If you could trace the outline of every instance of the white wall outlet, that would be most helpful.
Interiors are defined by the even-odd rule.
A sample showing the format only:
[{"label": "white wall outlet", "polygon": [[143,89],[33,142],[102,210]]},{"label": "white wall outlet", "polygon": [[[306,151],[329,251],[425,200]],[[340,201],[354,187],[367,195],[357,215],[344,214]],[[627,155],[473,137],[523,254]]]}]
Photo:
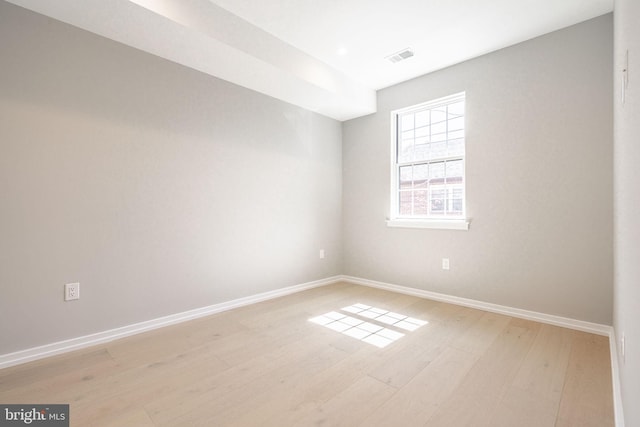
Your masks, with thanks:
[{"label": "white wall outlet", "polygon": [[79,292],[80,290],[80,284],[78,283],[68,283],[70,284],[65,284],[64,289],[65,292],[64,297],[65,301],[76,300],[80,298]]},{"label": "white wall outlet", "polygon": [[320,249],[319,253],[319,257],[320,259],[324,259],[325,257],[325,251],[324,249]]},{"label": "white wall outlet", "polygon": [[442,269],[444,270],[448,270],[450,269],[449,258],[442,258]]},{"label": "white wall outlet", "polygon": [[620,341],[620,348],[621,356],[623,364],[625,363],[626,343],[626,338],[624,333],[622,333]]}]

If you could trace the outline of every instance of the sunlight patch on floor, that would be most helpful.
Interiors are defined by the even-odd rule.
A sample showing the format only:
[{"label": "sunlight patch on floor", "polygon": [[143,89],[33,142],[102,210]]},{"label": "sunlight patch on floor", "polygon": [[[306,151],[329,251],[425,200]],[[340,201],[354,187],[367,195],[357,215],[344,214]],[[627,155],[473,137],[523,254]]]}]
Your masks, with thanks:
[{"label": "sunlight patch on floor", "polygon": [[[340,312],[332,311],[308,320],[311,322],[323,326],[364,342],[383,348],[404,336],[405,333],[391,329],[385,326],[390,326],[408,332],[414,331],[428,322],[401,314],[358,303],[347,307],[343,307]],[[358,317],[351,316],[343,313],[349,313]]]}]

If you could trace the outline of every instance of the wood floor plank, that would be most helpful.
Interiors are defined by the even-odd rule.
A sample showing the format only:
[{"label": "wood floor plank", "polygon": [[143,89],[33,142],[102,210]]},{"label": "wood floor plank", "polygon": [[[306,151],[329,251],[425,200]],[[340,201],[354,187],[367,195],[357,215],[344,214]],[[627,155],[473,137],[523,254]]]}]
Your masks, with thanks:
[{"label": "wood floor plank", "polygon": [[315,337],[307,337],[267,353],[258,358],[233,367],[216,375],[206,377],[186,388],[167,395],[150,403],[145,406],[154,421],[161,425],[178,425],[182,423],[196,422],[194,415],[198,415],[198,408],[206,407],[212,412],[211,416],[216,419],[226,413],[241,409],[245,403],[254,406],[259,406],[258,400],[269,395],[272,388],[297,379],[303,380],[307,376],[322,370],[347,356],[346,353],[334,347],[319,343]]},{"label": "wood floor plank", "polygon": [[325,370],[309,376],[305,380],[294,385],[291,389],[291,395],[286,399],[271,400],[264,409],[256,412],[264,414],[264,426],[288,426],[293,425],[314,411],[320,406],[336,396],[342,393],[366,375],[368,371],[376,361],[372,356],[378,350],[362,342],[360,350],[351,354]]},{"label": "wood floor plank", "polygon": [[571,346],[572,336],[571,331],[566,329],[548,325],[540,325],[538,332],[529,351],[523,360],[511,386],[502,395],[489,425],[506,427],[515,425],[537,427],[554,427],[565,379]]},{"label": "wood floor plank", "polygon": [[513,385],[536,396],[546,396],[559,401],[563,390],[572,342],[572,331],[552,325],[540,325],[539,331],[514,380]]},{"label": "wood floor plank", "polygon": [[483,354],[486,350],[506,327],[508,323],[512,321],[510,317],[503,315],[487,312],[482,312],[478,310],[474,310],[477,314],[472,325],[461,334],[457,334],[453,336],[453,340],[451,346],[470,353],[478,355]]},{"label": "wood floor plank", "polygon": [[457,308],[455,322],[433,321],[411,333],[411,339],[401,340],[396,344],[387,348],[378,356],[381,360],[374,369],[370,370],[369,375],[389,385],[399,388],[405,385],[439,355],[450,341],[468,329],[483,316],[483,312],[462,307]]},{"label": "wood floor plank", "polygon": [[212,376],[229,368],[228,364],[215,357],[209,348],[204,346],[189,352],[176,355],[166,359],[122,371],[118,373],[91,384],[91,389],[79,389],[76,397],[70,401],[74,410],[74,420],[81,425],[85,425],[102,421],[108,421],[124,412],[132,411],[167,394],[188,386],[202,377],[203,371]]},{"label": "wood floor plank", "polygon": [[489,426],[500,398],[511,383],[523,358],[528,351],[536,334],[536,330],[510,324],[493,342],[487,349],[454,392],[449,398],[428,421],[429,425],[435,427],[475,426],[479,427]]},{"label": "wood floor plank", "polygon": [[314,411],[306,417],[300,420],[293,425],[298,426],[322,425],[340,427],[351,427],[360,424],[370,413],[383,404],[395,393],[395,389],[375,379],[368,376],[364,376],[350,387],[338,394],[327,402],[321,405]]},{"label": "wood floor plank", "polygon": [[[354,391],[360,389],[359,385],[366,376],[367,364],[371,362],[371,353],[375,351],[371,348],[362,346],[361,350],[331,365],[326,369],[310,374],[304,378],[284,384],[279,384],[270,390],[260,406],[256,406],[256,400],[252,399],[252,406],[251,410],[235,417],[226,424],[230,427],[265,426],[289,426],[307,422],[310,423],[322,420],[322,414],[326,412],[333,412],[325,407],[333,407],[337,404],[331,401],[337,398],[342,400],[345,395],[352,400]],[[377,381],[373,383],[382,390],[389,390],[388,386],[383,388]]]},{"label": "wood floor plank", "polygon": [[572,426],[591,427],[608,427],[614,425],[612,414],[613,413],[612,389],[609,345],[608,338],[576,331],[572,331],[573,339],[568,368],[556,425],[558,427]]},{"label": "wood floor plank", "polygon": [[[33,401],[37,402],[60,403],[66,403],[74,396],[69,391],[76,393],[78,389],[91,387],[90,383],[117,373],[122,367],[111,357],[105,348],[98,351],[85,354],[81,351],[59,356],[53,362],[51,367],[46,367],[42,363],[28,364],[5,370],[10,377],[14,377],[0,388],[0,402],[7,403],[20,403]],[[41,367],[45,367],[44,373],[39,374]],[[57,400],[51,401],[49,397],[53,395]],[[61,363],[65,366],[61,369]]]},{"label": "wood floor plank", "polygon": [[8,391],[24,385],[32,385],[37,382],[47,378],[51,378],[86,367],[90,367],[105,361],[111,361],[112,359],[107,350],[101,347],[97,347],[88,350],[78,351],[28,363],[4,369],[0,369],[0,393]]},{"label": "wood floor plank", "polygon": [[126,426],[137,427],[155,427],[155,425],[144,409],[137,408],[131,411],[128,411],[108,420],[104,419],[98,420],[90,424],[90,427],[122,427]]},{"label": "wood floor plank", "polygon": [[[235,388],[225,393],[218,392],[205,395],[205,399],[202,404],[177,417],[173,414],[167,418],[166,411],[157,411],[151,416],[158,426],[194,426],[225,425],[247,414],[252,413],[256,407],[260,407],[281,395],[286,393],[292,385],[305,380],[307,376],[316,372],[321,372],[346,356],[343,352],[329,347],[316,351],[302,362],[294,364],[272,371],[250,383]],[[202,401],[199,396],[198,401]]]},{"label": "wood floor plank", "polygon": [[358,425],[364,427],[376,427],[401,426],[405,427],[424,426],[427,421],[445,400],[450,397],[459,384],[477,361],[477,356],[448,346],[437,358],[428,365],[407,384],[395,393],[392,397]]},{"label": "wood floor plank", "polygon": [[556,415],[558,407],[558,402],[550,398],[543,396],[535,396],[527,392],[520,388],[511,386],[506,388],[500,397],[490,416],[490,420],[486,425],[493,427],[555,427]]}]

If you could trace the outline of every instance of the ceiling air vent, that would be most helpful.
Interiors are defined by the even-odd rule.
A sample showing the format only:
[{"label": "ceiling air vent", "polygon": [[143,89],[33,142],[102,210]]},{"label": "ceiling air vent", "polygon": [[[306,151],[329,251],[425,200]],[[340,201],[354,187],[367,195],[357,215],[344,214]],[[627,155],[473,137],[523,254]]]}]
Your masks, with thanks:
[{"label": "ceiling air vent", "polygon": [[393,63],[396,63],[411,57],[414,56],[414,52],[409,48],[406,48],[402,50],[386,57],[385,59],[386,59]]}]

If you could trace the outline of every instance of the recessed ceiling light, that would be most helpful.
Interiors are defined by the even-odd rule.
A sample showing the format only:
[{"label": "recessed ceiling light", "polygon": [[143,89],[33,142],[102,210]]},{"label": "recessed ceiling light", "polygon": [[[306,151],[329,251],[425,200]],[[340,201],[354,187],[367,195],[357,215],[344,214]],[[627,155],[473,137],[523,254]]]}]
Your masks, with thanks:
[{"label": "recessed ceiling light", "polygon": [[336,52],[338,55],[343,56],[347,54],[348,52],[347,48],[345,47],[340,47]]},{"label": "recessed ceiling light", "polygon": [[396,63],[414,56],[414,52],[409,48],[405,48],[405,49],[390,55],[384,58],[386,59],[393,63]]}]

